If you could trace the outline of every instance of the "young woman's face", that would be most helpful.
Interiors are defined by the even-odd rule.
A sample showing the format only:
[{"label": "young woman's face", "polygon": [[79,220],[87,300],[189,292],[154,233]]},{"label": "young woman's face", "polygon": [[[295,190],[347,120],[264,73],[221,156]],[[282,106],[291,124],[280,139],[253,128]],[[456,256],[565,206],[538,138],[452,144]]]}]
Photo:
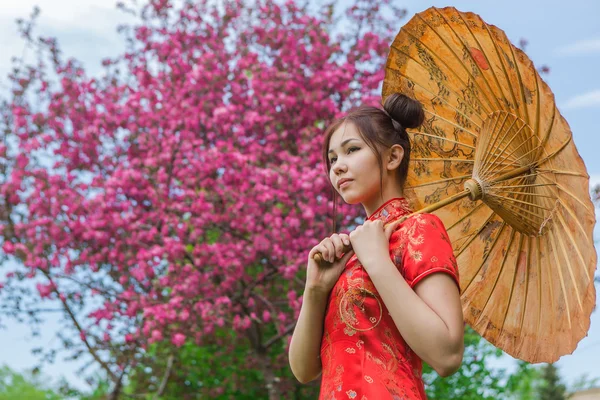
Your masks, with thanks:
[{"label": "young woman's face", "polygon": [[[347,204],[368,203],[379,196],[380,184],[380,168],[376,157],[372,150],[364,141],[353,123],[345,122],[334,132],[330,139],[328,156],[331,166],[329,175],[331,183]],[[348,178],[349,182],[340,186],[340,181]]]}]

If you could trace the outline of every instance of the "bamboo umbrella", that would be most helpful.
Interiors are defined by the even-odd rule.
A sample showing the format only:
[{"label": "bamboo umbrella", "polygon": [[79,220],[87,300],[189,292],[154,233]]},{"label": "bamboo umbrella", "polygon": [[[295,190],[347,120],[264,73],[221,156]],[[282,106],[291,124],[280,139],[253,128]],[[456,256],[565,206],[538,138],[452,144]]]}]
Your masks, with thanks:
[{"label": "bamboo umbrella", "polygon": [[399,32],[391,46],[385,69],[382,99],[395,92],[407,94],[423,103],[426,115],[424,126],[409,133],[412,145],[411,161],[405,194],[418,213],[433,212],[445,223],[459,267],[462,305],[466,322],[490,342],[514,357],[530,362],[553,362],[563,355],[572,353],[581,339],[587,335],[595,302],[594,272],[597,258],[592,235],[595,219],[594,209],[589,192],[589,175],[572,139],[570,128],[556,107],[553,94],[524,53],[512,45],[503,31],[485,23],[477,14],[460,12],[451,7],[440,9],[432,7],[414,16]]}]

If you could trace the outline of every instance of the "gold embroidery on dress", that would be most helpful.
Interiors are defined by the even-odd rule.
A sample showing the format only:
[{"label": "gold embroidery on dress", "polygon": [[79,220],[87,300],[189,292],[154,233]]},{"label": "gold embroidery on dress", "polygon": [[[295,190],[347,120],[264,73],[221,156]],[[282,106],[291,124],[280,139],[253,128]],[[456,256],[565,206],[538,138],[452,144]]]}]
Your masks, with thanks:
[{"label": "gold embroidery on dress", "polygon": [[[339,304],[339,314],[342,321],[347,327],[343,330],[348,336],[352,336],[358,331],[362,332],[371,330],[378,326],[383,318],[383,305],[374,287],[365,288],[364,276],[358,272],[364,272],[363,267],[357,259],[356,266],[346,273],[348,276],[348,287],[342,295]],[[400,215],[403,215],[411,212],[408,202],[404,199],[399,199],[398,201],[392,202],[368,218],[371,220],[384,217],[385,222],[390,222]],[[376,300],[379,310],[378,315],[366,315],[365,301],[369,296]],[[363,329],[358,327],[359,319],[356,310],[360,312],[371,325]],[[359,273],[357,278],[352,277],[355,273]],[[421,234],[420,242],[424,241]],[[371,282],[368,283],[373,286]]]},{"label": "gold embroidery on dress", "polygon": [[[383,307],[381,301],[373,291],[369,290],[364,287],[364,279],[361,275],[360,279],[356,278],[348,278],[348,288],[342,296],[339,305],[339,311],[341,319],[346,325],[348,331],[344,330],[350,337],[357,331],[367,331],[373,329],[381,322],[383,315]],[[377,301],[379,312],[377,317],[373,316],[367,318],[365,306],[365,301],[366,297],[372,297]],[[372,325],[364,329],[357,326],[359,321],[355,311],[357,307]],[[351,273],[357,272],[358,268],[363,268],[361,266],[354,269]]]}]

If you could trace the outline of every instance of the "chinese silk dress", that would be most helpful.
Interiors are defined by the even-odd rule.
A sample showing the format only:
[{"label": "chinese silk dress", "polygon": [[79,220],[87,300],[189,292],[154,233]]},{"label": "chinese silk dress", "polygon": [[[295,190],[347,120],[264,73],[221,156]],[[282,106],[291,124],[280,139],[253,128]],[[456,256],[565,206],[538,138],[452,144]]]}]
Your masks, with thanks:
[{"label": "chinese silk dress", "polygon": [[[403,339],[386,307],[364,268],[355,255],[349,261],[330,294],[326,310],[321,348],[322,378],[319,400],[347,399],[368,400],[401,400],[426,399],[422,377],[422,362]],[[390,238],[390,257],[411,288],[428,275],[439,272],[448,273],[459,286],[458,269],[448,235],[440,219],[432,214],[421,214],[408,219],[397,227]],[[370,220],[382,219],[384,225],[412,212],[405,198],[393,198],[385,203],[367,219]]]}]

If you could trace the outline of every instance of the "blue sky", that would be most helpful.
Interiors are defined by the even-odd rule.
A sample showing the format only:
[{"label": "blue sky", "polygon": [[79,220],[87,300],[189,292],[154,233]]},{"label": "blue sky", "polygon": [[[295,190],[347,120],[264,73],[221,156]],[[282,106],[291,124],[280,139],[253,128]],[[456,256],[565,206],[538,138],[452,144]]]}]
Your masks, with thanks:
[{"label": "blue sky", "polygon": [[[519,39],[525,38],[529,41],[526,51],[537,66],[548,65],[552,73],[543,77],[553,90],[559,109],[570,125],[576,145],[588,169],[592,186],[600,182],[600,134],[597,117],[600,113],[600,29],[600,2],[595,0],[572,0],[568,2],[553,0],[456,1],[428,1],[409,0],[395,2],[408,8],[409,16],[430,6],[454,6],[462,11],[472,11],[481,15],[484,20],[504,30],[513,43],[518,43]],[[43,9],[38,25],[38,33],[57,37],[65,54],[82,60],[91,75],[100,73],[100,59],[119,53],[124,47],[115,29],[119,23],[131,21],[131,17],[115,9],[113,0],[3,0],[0,5],[0,86],[9,70],[11,57],[23,54],[24,45],[16,33],[15,18],[27,16],[35,4]],[[16,369],[31,368],[36,361],[29,351],[34,347],[57,343],[53,333],[62,328],[56,318],[51,315],[40,338],[31,338],[27,327],[11,322],[6,330],[0,330],[0,342],[4,344],[0,357],[0,365],[5,363]],[[562,357],[558,363],[562,376],[570,383],[583,374],[600,377],[600,370],[597,366],[600,358],[600,312],[596,311],[592,316],[592,323],[588,337],[582,340],[573,354]],[[76,385],[84,388],[85,384],[75,371],[76,364],[64,362],[59,359],[53,368],[44,370],[45,374],[53,378],[63,375]],[[497,364],[511,368],[514,363],[508,356]],[[596,226],[595,239],[600,232]],[[406,20],[399,22],[398,29]]]}]

